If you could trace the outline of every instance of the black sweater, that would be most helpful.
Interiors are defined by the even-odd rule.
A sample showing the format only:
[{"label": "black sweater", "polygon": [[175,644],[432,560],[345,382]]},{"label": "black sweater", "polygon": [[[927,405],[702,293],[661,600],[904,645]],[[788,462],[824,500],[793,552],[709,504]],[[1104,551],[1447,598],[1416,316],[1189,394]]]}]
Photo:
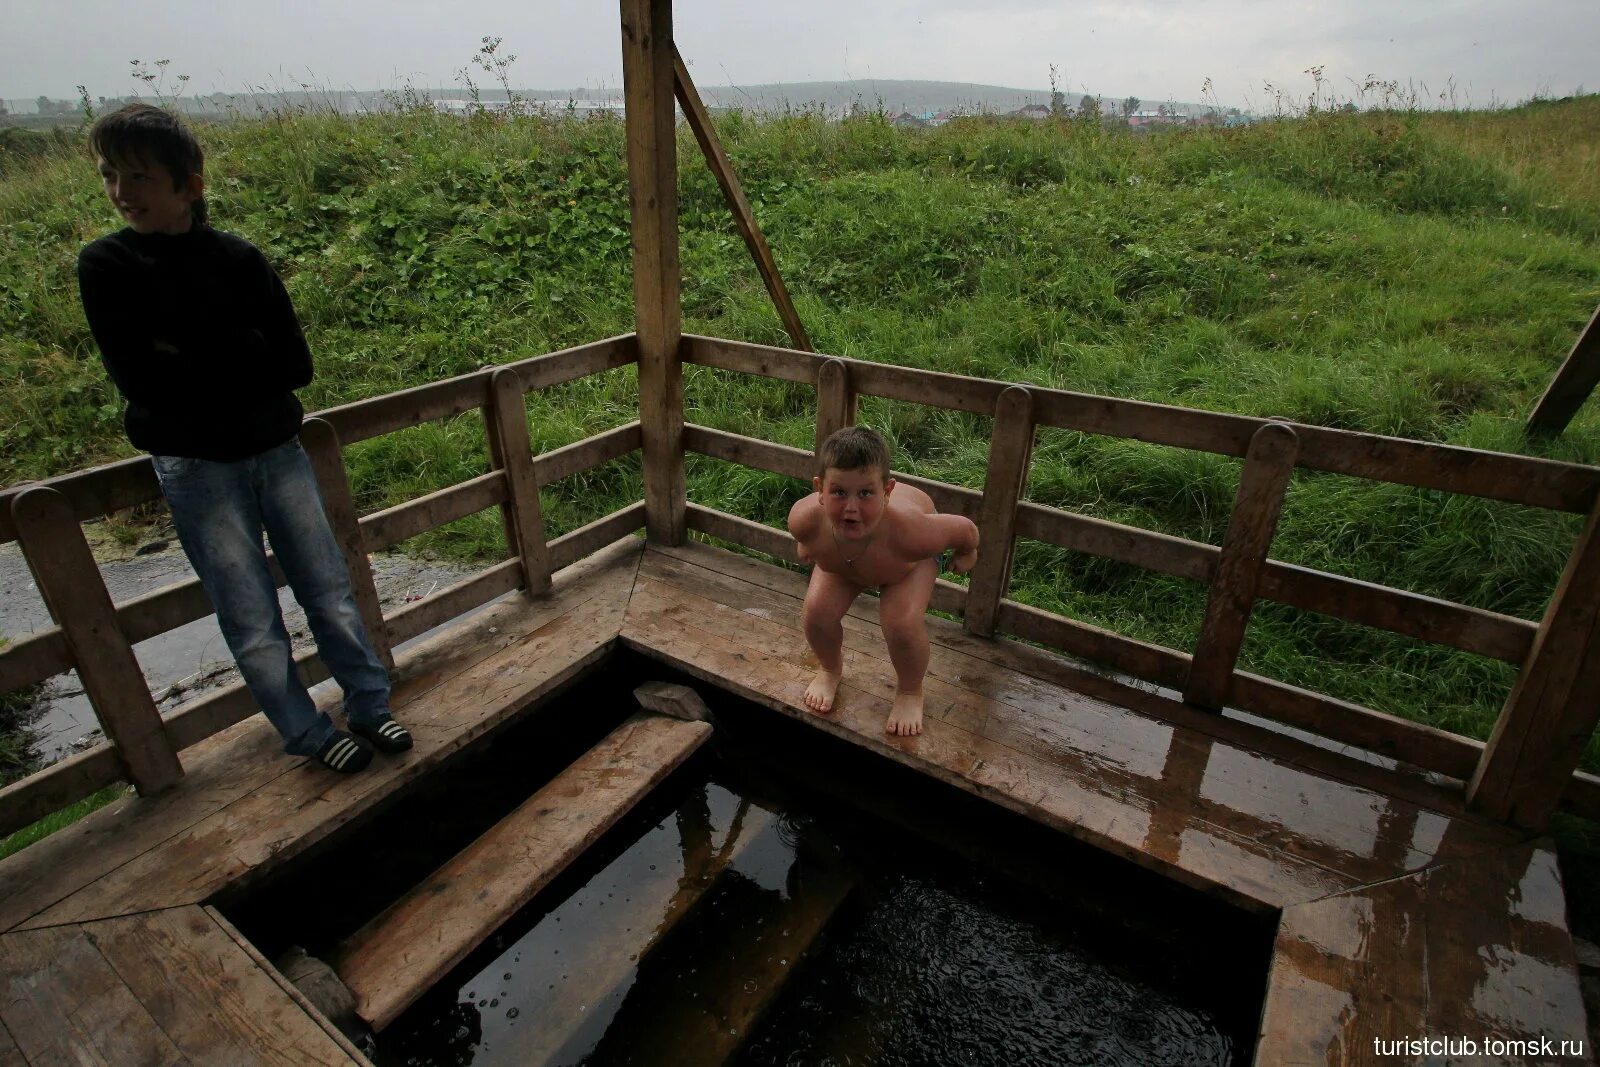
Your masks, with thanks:
[{"label": "black sweater", "polygon": [[141,235],[127,228],[88,244],[78,256],[78,277],[83,306],[106,369],[128,404],[124,424],[133,445],[156,454],[232,462],[280,445],[298,432],[303,411],[292,391],[309,383],[313,372],[309,350],[284,285],[260,251],[246,240],[201,225],[181,235]]}]

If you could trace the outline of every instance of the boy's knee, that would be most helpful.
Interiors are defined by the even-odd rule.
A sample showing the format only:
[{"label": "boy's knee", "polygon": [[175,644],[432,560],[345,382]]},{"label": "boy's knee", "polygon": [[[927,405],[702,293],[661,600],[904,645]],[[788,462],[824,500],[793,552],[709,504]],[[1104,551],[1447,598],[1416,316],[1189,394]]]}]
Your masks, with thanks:
[{"label": "boy's knee", "polygon": [[917,639],[925,630],[922,612],[908,606],[880,612],[880,628],[887,639],[904,641]]}]

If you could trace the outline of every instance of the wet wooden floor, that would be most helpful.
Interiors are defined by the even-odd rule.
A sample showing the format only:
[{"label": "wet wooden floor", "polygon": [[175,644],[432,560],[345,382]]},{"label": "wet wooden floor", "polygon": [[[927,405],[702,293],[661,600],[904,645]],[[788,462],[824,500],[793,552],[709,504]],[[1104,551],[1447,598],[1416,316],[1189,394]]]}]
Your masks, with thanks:
[{"label": "wet wooden floor", "polygon": [[[563,687],[605,656],[616,641],[748,699],[990,800],[1240,907],[1281,916],[1257,1062],[1261,1064],[1407,1062],[1378,1055],[1372,1039],[1461,1036],[1582,1041],[1586,1025],[1554,848],[1466,816],[1450,791],[1096,675],[1027,645],[970,638],[958,625],[931,617],[926,731],[917,738],[891,738],[881,729],[895,685],[869,597],[846,618],[846,679],[833,715],[808,714],[800,701],[814,666],[799,626],[805,576],[704,545],[644,550],[630,540],[562,572],[550,597],[530,601],[516,594],[399,659],[394,705],[419,742],[414,752],[342,779],[280,754],[272,729],[257,716],[185,752],[186,779],[161,798],[124,800],[0,863],[0,1062],[351,1062],[356,1055],[205,903],[304,855],[497,726]],[[52,1010],[73,1023],[44,1031],[35,1020]],[[176,960],[163,971],[139,957]]]}]

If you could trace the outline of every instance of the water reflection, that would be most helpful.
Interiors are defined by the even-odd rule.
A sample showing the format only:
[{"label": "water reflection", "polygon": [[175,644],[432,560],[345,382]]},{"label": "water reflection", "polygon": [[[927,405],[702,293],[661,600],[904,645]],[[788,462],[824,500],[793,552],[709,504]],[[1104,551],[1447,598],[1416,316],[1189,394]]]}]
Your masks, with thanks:
[{"label": "water reflection", "polygon": [[[377,1063],[414,1065],[807,1063],[1228,1063],[1236,1047],[1223,1022],[1148,983],[1165,965],[1158,953],[1129,968],[1087,952],[1061,924],[1058,904],[1002,885],[975,868],[962,873],[915,859],[923,851],[858,824],[826,827],[806,815],[776,812],[713,781],[690,787],[679,805],[523,934],[473,958],[493,955],[451,995],[435,991],[382,1035]],[[1163,989],[1180,988],[1185,979],[1168,974]]]}]

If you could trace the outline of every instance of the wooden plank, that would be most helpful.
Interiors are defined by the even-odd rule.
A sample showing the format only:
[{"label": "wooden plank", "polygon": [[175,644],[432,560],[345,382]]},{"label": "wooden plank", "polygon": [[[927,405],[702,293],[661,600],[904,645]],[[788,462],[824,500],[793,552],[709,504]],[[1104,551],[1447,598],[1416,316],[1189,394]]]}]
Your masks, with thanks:
[{"label": "wooden plank", "polygon": [[1586,326],[1581,330],[1576,341],[1529,416],[1527,426],[1530,433],[1554,435],[1563,431],[1600,381],[1600,307],[1597,307]]},{"label": "wooden plank", "polygon": [[[1522,619],[1342,576],[1268,559],[1261,574],[1258,595],[1288,605],[1516,664],[1523,662],[1538,627]],[[1105,520],[1025,502],[1018,508],[1017,535],[1170,575],[1209,583],[1221,550],[1213,546]]]},{"label": "wooden plank", "polygon": [[293,1067],[303,1064],[334,1065],[366,1062],[335,1042],[294,1000],[290,999],[256,959],[251,958],[200,906],[188,906],[87,923],[82,930],[180,1053],[195,1063],[277,1064]]},{"label": "wooden plank", "polygon": [[[484,407],[488,397],[490,379],[496,368],[488,368],[456,377],[315,412],[315,416],[331,423],[345,445]],[[626,334],[504,365],[517,371],[527,389],[535,390],[619,367],[637,361],[633,335]]]},{"label": "wooden plank", "polygon": [[687,424],[684,428],[684,445],[687,450],[721,460],[802,480],[808,487],[815,472],[816,454],[731,432]]},{"label": "wooden plank", "polygon": [[80,927],[73,926],[0,936],[0,1018],[27,1060],[36,1064],[104,1065],[111,1067],[186,1065],[193,1062],[181,1053]]},{"label": "wooden plank", "polygon": [[149,455],[134,457],[0,490],[0,545],[17,539],[17,532],[12,517],[12,506],[16,497],[29,488],[41,486],[58,490],[70,501],[74,516],[80,521],[100,518],[115,511],[161,499],[159,486]]},{"label": "wooden plank", "polygon": [[355,603],[368,639],[386,669],[393,671],[392,638],[384,621],[382,609],[342,456],[342,446],[333,425],[323,419],[309,418],[303,422],[300,439],[309,457],[318,483],[328,521],[343,554]]},{"label": "wooden plank", "polygon": [[35,487],[13,499],[12,513],[27,560],[40,593],[62,630],[82,682],[107,738],[113,743],[130,779],[143,796],[157,793],[174,785],[182,776],[183,770],[165,735],[160,718],[133,652],[117,626],[114,608],[69,502],[56,490]]},{"label": "wooden plank", "polygon": [[673,45],[671,49],[676,97],[712,173],[729,205],[736,226],[747,247],[784,326],[796,348],[811,352],[812,346],[782,279],[771,251],[761,231],[731,163],[717,136],[710,116],[700,98],[678,49]]},{"label": "wooden plank", "polygon": [[[1012,687],[1033,678],[1051,687],[1079,692],[1105,702],[1135,709],[1144,715],[1233,743],[1377,792],[1396,796],[1457,817],[1464,809],[1459,787],[1451,791],[1431,784],[1416,775],[1395,770],[1284,731],[1253,717],[1219,716],[1185,706],[1178,698],[1119,681],[1102,671],[1093,672],[1051,650],[1000,638],[977,638],[942,620],[930,620],[930,638],[934,644],[929,672],[957,684],[974,672],[974,664],[1005,666]],[[692,544],[648,551],[641,562],[640,576],[687,567],[686,576],[670,578],[691,588],[764,590],[771,599],[744,608],[762,617],[799,619],[800,604],[806,592],[805,576],[705,544]],[[847,648],[851,633],[875,634],[877,623],[873,598],[860,598],[845,617]],[[1475,742],[1466,742],[1460,758],[1464,778],[1476,763]],[[944,675],[941,648],[961,655]],[[997,696],[1008,687],[995,682]]]},{"label": "wooden plank", "polygon": [[522,567],[520,559],[510,559],[490,567],[404,607],[390,617],[387,624],[395,644],[399,644],[518,588],[522,579]]},{"label": "wooden plank", "polygon": [[70,650],[59,628],[54,627],[11,642],[0,648],[0,694],[29,686],[71,669],[72,665]]},{"label": "wooden plank", "polygon": [[817,369],[817,426],[815,435],[816,451],[820,453],[822,445],[834,432],[856,423],[857,397],[851,387],[848,369],[843,360],[829,359],[822,363]]},{"label": "wooden plank", "polygon": [[[556,918],[566,924],[581,923],[595,935],[577,940],[578,956],[572,957],[572,941],[563,939],[568,952],[550,964],[563,975],[520,1021],[529,1030],[518,1039],[518,1053],[529,1065],[572,1061],[568,1046],[604,1005],[623,996],[640,966],[707,892],[722,872],[736,865],[752,844],[776,826],[776,816],[742,801],[720,847],[714,848],[703,793],[678,810],[679,847],[646,867],[621,856],[591,881],[590,887],[626,878],[627,892],[621,898],[589,899],[590,911],[581,910],[587,890],[581,890],[541,922]],[[594,910],[596,903],[606,907],[603,917]]]},{"label": "wooden plank", "polygon": [[1562,798],[1563,809],[1592,821],[1600,822],[1600,777],[1581,771],[1575,771]]},{"label": "wooden plank", "polygon": [[[1600,469],[1583,465],[1286,422],[1300,438],[1299,467],[1564,511],[1586,514],[1600,497]],[[858,393],[987,415],[1008,383],[780,349],[723,339],[685,335],[684,359],[699,364],[805,383],[815,381],[815,364],[832,357],[845,361]],[[1036,387],[1032,387],[1038,424],[1232,456],[1245,456],[1251,436],[1270,420]]]},{"label": "wooden plank", "polygon": [[[1468,863],[1449,864],[1427,871],[1426,930],[1429,1000],[1428,1034],[1473,1035],[1522,1042],[1566,1043],[1569,1056],[1524,1055],[1505,1051],[1483,1055],[1482,1060],[1508,1062],[1592,1062],[1576,953],[1567,922],[1567,903],[1553,843],[1546,840],[1514,845]],[[1580,1046],[1589,1056],[1569,1054]]]},{"label": "wooden plank", "polygon": [[109,744],[101,744],[87,751],[74,754],[0,789],[0,836],[6,836],[74,803],[116,782],[126,780],[123,764]]},{"label": "wooden plank", "polygon": [[[882,730],[892,700],[882,686],[851,678],[849,665],[834,712],[822,717],[805,711],[801,701],[812,671],[735,636],[714,621],[715,633],[701,628],[708,614],[691,603],[671,606],[644,589],[643,578],[636,589],[621,636],[626,645],[744,697],[944,781],[1242,907],[1259,910],[1328,894],[1350,883],[1332,871],[1279,852],[1243,836],[1197,821],[1195,840],[1178,865],[1142,849],[1149,799],[1132,801],[1097,780],[1064,773],[1052,762],[973,732],[959,723],[974,723],[970,712],[931,700],[922,735],[912,738],[893,737]],[[741,633],[756,633],[762,629],[755,621],[743,625]]]},{"label": "wooden plank", "polygon": [[390,508],[365,516],[360,521],[365,542],[372,552],[381,551],[401,542],[501,503],[507,499],[506,476],[503,470],[492,470],[487,473]]},{"label": "wooden plank", "polygon": [[364,1065],[369,1062],[363,1053],[295,986],[286,978],[216,909],[208,905],[202,905],[202,910],[221,931],[232,940],[241,952],[292,1002],[354,1063]]},{"label": "wooden plank", "polygon": [[794,539],[784,531],[696,504],[690,504],[688,508],[688,525],[691,529],[765,553],[800,566]]},{"label": "wooden plank", "polygon": [[712,735],[709,724],[642,715],[629,720],[496,825],[334,950],[331,964],[357,997],[359,1014],[380,1031],[579,856]]},{"label": "wooden plank", "polygon": [[[153,799],[115,803],[0,862],[0,929],[15,926],[41,913],[97,880],[119,877],[113,872],[168,842],[174,842],[225,807],[295,769],[300,763],[282,757],[281,740],[265,721],[256,720],[210,739],[193,754],[193,769],[182,788]],[[625,541],[556,574],[552,597],[544,600],[511,597],[400,653],[391,703],[404,722],[413,723],[413,706],[450,680],[524,640],[543,641],[537,632],[583,603],[600,598],[600,618],[612,620],[599,632],[608,642],[620,625],[621,609],[613,601],[631,589],[639,555],[638,541]],[[115,884],[105,912],[87,911],[93,919],[118,912]],[[534,670],[531,683],[544,684],[542,668]],[[326,707],[338,698],[326,692],[318,703]],[[155,906],[167,906],[175,901],[158,900]],[[484,713],[469,709],[468,719]],[[445,725],[446,734],[462,724]],[[331,813],[326,804],[313,807]]]},{"label": "wooden plank", "polygon": [[[1230,699],[1233,706],[1258,716],[1456,778],[1466,778],[1476,764],[1482,744],[1468,738],[1246,672],[1235,672]],[[1010,601],[1002,601],[998,628],[1002,631],[1172,689],[1181,689],[1187,676],[1189,657],[1184,653],[1131,639],[1119,634]]]},{"label": "wooden plank", "polygon": [[488,410],[489,448],[495,466],[507,472],[508,500],[503,504],[508,546],[521,562],[524,588],[532,595],[541,595],[550,589],[551,564],[532,459],[524,390],[516,371],[502,367],[493,376],[491,382],[491,405]]},{"label": "wooden plank", "polygon": [[1427,1028],[1429,997],[1424,874],[1413,876],[1285,909],[1276,938],[1255,1061],[1263,1067],[1382,1062],[1374,1053],[1373,1038],[1389,1041],[1408,1037],[1441,1036]]},{"label": "wooden plank", "polygon": [[995,410],[984,489],[978,562],[972,570],[966,605],[965,625],[969,632],[981,636],[993,636],[1000,600],[1008,593],[1015,542],[1016,510],[1026,486],[1034,436],[1033,405],[1029,389],[1013,386],[1002,393]]},{"label": "wooden plank", "polygon": [[1594,696],[1600,689],[1600,507],[1598,503],[1580,534],[1541,623],[1537,638],[1500,714],[1467,793],[1470,805],[1490,816],[1528,829],[1543,830],[1557,807],[1600,716],[1600,703]]},{"label": "wooden plank", "polygon": [[2,1021],[0,1021],[0,1067],[27,1067],[27,1061]]},{"label": "wooden plank", "polygon": [[635,421],[536,457],[533,462],[536,483],[542,487],[568,476],[591,469],[640,449],[642,442],[642,433],[639,421]]},{"label": "wooden plank", "polygon": [[1240,479],[1233,510],[1212,581],[1202,626],[1184,689],[1185,702],[1218,710],[1227,702],[1232,678],[1297,453],[1298,443],[1294,431],[1283,425],[1268,424],[1254,434]]},{"label": "wooden plank", "polygon": [[639,365],[639,395],[648,538],[673,545],[685,540],[685,479],[683,463],[683,387],[679,347],[681,323],[673,57],[671,0],[620,0],[635,314]]},{"label": "wooden plank", "polygon": [[563,609],[530,633],[495,649],[494,654],[436,685],[425,697],[396,710],[417,743],[403,759],[379,761],[360,775],[332,776],[304,761],[292,761],[267,783],[236,799],[28,919],[26,926],[39,927],[209,900],[225,890],[236,893],[296,859],[438,767],[451,756],[549,696],[568,688],[607,656],[621,623],[628,585],[607,579],[574,605],[573,596],[563,597]]},{"label": "wooden plank", "polygon": [[[1508,835],[1474,833],[1451,840],[1438,828],[1452,821],[1372,789],[1187,728],[1176,731],[1144,710],[1034,680],[992,663],[974,638],[972,654],[951,651],[939,642],[955,625],[937,620],[930,623],[931,655],[925,687],[928,715],[1051,765],[1057,778],[1069,778],[1122,798],[1131,808],[1150,812],[1150,830],[1139,839],[1142,850],[1162,854],[1150,836],[1165,820],[1174,854],[1181,835],[1197,826],[1213,827],[1236,838],[1268,843],[1273,849],[1358,881],[1379,880],[1465,850],[1495,847]],[[815,668],[800,634],[800,603],[651,551],[642,562],[629,611],[683,618],[720,645],[751,649],[805,671]],[[845,635],[846,679],[853,689],[892,699],[896,678],[868,609],[860,620],[847,614]],[[1409,813],[1409,825],[1373,819],[1373,812]],[[1373,776],[1367,780],[1381,790],[1390,780]],[[1297,797],[1293,805],[1273,801],[1280,796]],[[1207,780],[1207,764],[1217,765]]]},{"label": "wooden plank", "polygon": [[638,502],[627,506],[567,534],[551,543],[552,566],[558,569],[573,566],[622,539],[632,542],[631,534],[645,528],[646,512],[644,502]]}]

